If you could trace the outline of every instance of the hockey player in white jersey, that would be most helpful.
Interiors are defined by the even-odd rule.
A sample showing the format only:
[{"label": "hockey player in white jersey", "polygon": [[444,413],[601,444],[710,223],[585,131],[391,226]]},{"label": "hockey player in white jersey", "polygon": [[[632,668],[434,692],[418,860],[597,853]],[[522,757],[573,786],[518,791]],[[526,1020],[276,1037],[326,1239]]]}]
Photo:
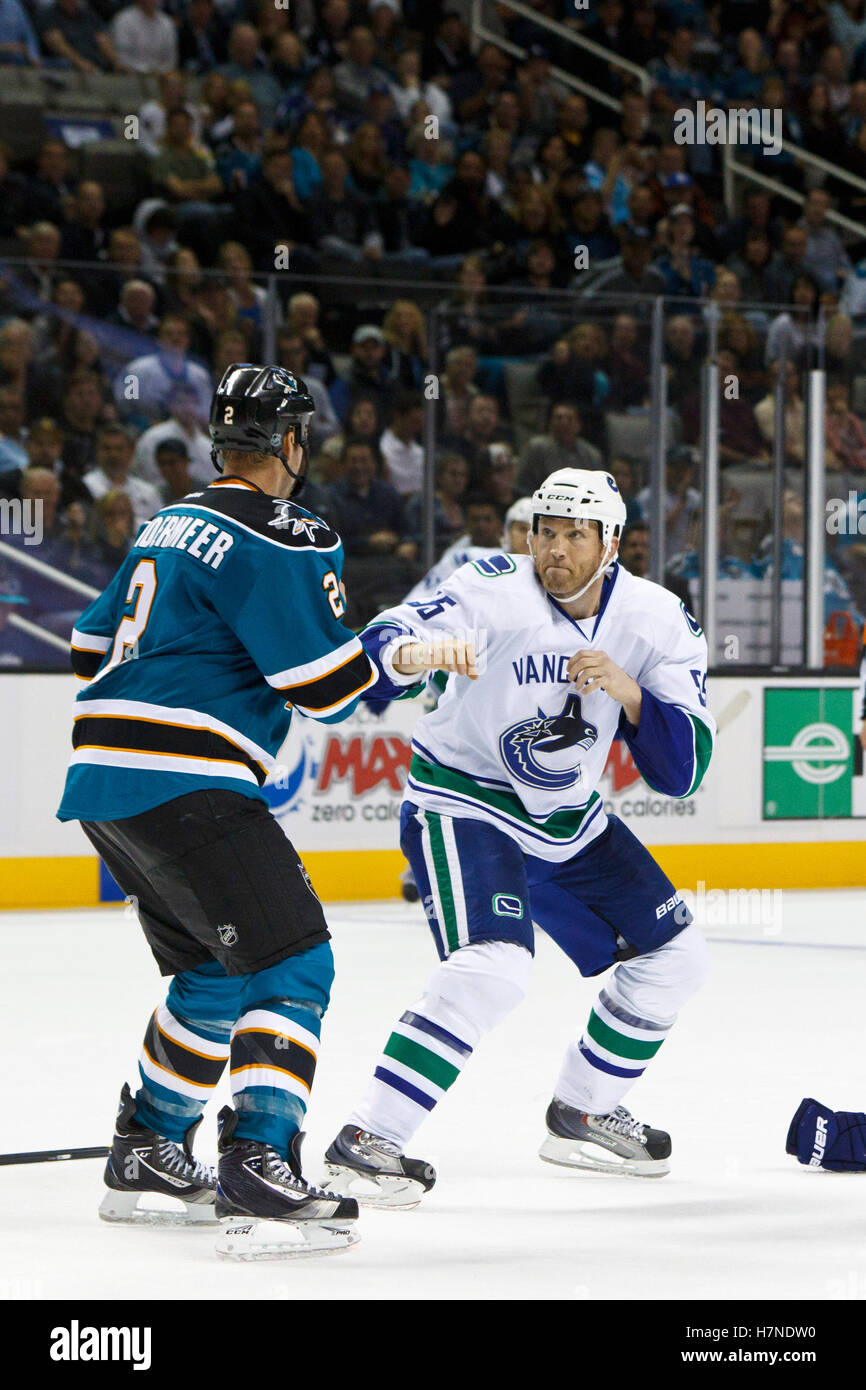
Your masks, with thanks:
[{"label": "hockey player in white jersey", "polygon": [[330,1181],[370,1204],[413,1206],[436,1179],[430,1166],[403,1153],[419,1125],[457,1079],[480,1039],[524,998],[534,949],[533,921],[552,937],[585,977],[608,973],[582,1032],[567,1049],[548,1109],[541,1158],[570,1168],[657,1177],[669,1172],[670,1136],[633,1118],[621,1102],[662,1045],[681,1008],[706,977],[708,950],[677,890],[622,820],[606,813],[598,788],[613,739],[620,733],[646,782],[658,793],[683,798],[697,790],[711,757],[715,727],[705,696],[707,645],[698,623],[670,592],[621,568],[616,559],[626,505],[608,473],[566,469],[552,474],[534,496],[530,556],[496,555],[465,565],[425,602],[405,603],[380,615],[361,637],[379,675],[369,695],[385,699],[421,688],[427,672],[444,667],[452,672],[437,708],[418,721],[401,818],[401,847],[412,865],[441,962],[390,1035],[365,1094],[326,1153]]}]

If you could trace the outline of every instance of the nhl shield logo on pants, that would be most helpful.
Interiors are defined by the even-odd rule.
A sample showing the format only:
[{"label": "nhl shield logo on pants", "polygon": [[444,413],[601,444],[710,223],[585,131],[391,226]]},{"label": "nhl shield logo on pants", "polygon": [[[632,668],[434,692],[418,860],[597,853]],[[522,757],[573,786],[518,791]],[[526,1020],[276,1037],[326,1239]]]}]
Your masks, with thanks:
[{"label": "nhl shield logo on pants", "polygon": [[237,930],[233,924],[229,923],[217,927],[217,933],[223,945],[227,947],[233,946],[238,941],[238,934]]}]

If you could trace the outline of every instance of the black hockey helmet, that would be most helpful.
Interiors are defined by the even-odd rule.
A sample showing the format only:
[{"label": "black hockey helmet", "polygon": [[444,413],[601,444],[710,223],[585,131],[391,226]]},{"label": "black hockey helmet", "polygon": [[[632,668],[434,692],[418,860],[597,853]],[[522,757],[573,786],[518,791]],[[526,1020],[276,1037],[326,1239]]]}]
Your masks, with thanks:
[{"label": "black hockey helmet", "polygon": [[225,449],[276,456],[296,481],[293,496],[297,496],[303,485],[305,473],[297,474],[290,468],[283,450],[284,435],[290,426],[295,426],[294,440],[306,450],[309,443],[309,424],[316,407],[305,383],[285,368],[236,362],[226,369],[216,390],[210,412],[209,431],[212,443],[211,457],[217,471],[223,471],[219,453]]}]

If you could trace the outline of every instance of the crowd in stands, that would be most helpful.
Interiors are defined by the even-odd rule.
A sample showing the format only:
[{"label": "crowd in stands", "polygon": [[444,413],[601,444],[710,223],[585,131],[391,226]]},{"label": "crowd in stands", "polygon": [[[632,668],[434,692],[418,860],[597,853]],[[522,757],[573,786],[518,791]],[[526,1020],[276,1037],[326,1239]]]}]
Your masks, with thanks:
[{"label": "crowd in stands", "polygon": [[[804,196],[800,204],[746,183],[736,216],[725,213],[719,148],[674,139],[674,113],[702,102],[778,110],[785,140],[866,178],[866,0],[659,0],[599,0],[580,10],[569,0],[535,0],[532,7],[649,71],[647,86],[527,18],[490,5],[485,16],[524,59],[488,42],[472,51],[465,3],[446,0],[89,0],[0,0],[0,66],[13,93],[19,68],[39,68],[61,86],[65,74],[158,79],[134,115],[144,181],[139,191],[82,175],[73,119],[51,123],[31,164],[0,143],[0,499],[42,504],[45,520],[38,558],[97,589],[107,583],[145,518],[214,477],[206,421],[213,388],[229,362],[273,357],[307,382],[316,403],[306,504],[336,525],[345,544],[353,623],[406,592],[423,572],[425,404],[437,402],[433,516],[436,556],[464,535],[473,504],[499,518],[556,467],[609,468],[626,493],[635,568],[647,551],[651,299],[668,295],[664,345],[671,427],[665,543],[674,585],[688,574],[701,503],[696,488],[702,414],[700,366],[717,332],[724,562],[766,572],[767,488],[775,447],[777,378],[786,382],[784,458],[794,492],[805,454],[803,377],[822,334],[828,375],[827,468],[843,485],[866,473],[866,245],[832,224],[833,209],[865,222],[866,195],[844,181],[754,145],[737,155]],[[60,634],[74,599],[0,557],[0,628],[13,607]],[[592,102],[556,78],[557,66],[612,95],[622,111]],[[840,547],[840,565],[862,547]]]}]

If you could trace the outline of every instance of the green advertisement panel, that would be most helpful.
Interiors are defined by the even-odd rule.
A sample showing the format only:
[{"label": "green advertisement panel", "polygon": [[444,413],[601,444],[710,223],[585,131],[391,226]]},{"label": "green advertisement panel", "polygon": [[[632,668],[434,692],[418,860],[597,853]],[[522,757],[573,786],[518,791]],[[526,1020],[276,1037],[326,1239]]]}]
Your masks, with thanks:
[{"label": "green advertisement panel", "polygon": [[854,754],[853,741],[853,709],[854,693],[851,689],[778,688],[764,690],[763,782],[763,816],[764,820],[851,817],[855,812],[853,804]]}]

